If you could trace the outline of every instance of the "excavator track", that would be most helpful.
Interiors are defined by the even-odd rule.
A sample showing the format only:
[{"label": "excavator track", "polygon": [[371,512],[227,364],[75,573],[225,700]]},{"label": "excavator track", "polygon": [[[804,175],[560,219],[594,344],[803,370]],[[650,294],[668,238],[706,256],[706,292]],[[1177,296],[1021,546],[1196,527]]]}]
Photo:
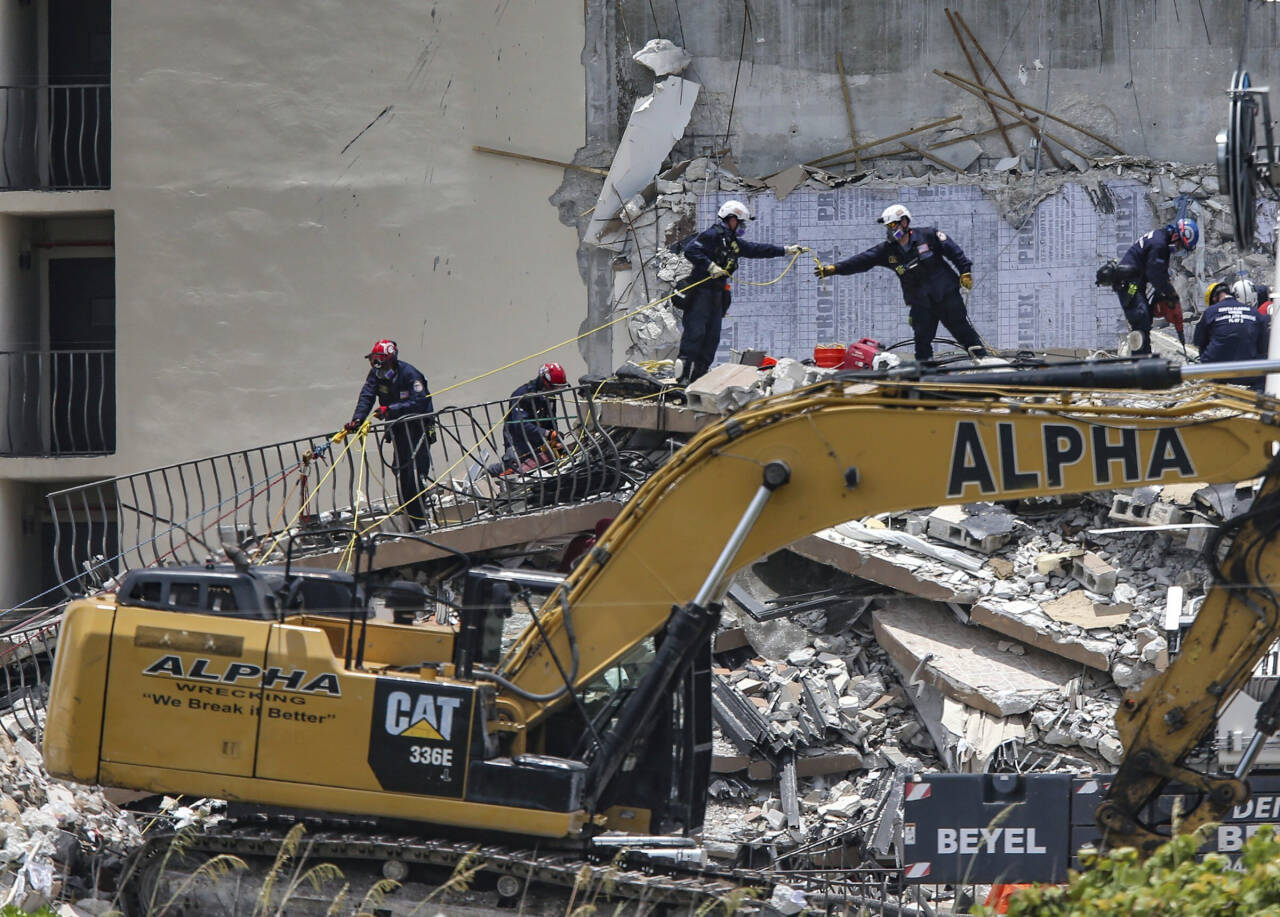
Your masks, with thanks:
[{"label": "excavator track", "polygon": [[[744,887],[757,889],[753,896],[767,899],[775,880],[766,871],[709,867],[674,867],[681,872],[664,872],[675,865],[662,862],[643,868],[627,868],[614,863],[597,863],[576,851],[559,850],[544,852],[536,849],[389,833],[367,833],[328,823],[305,835],[304,842],[308,863],[330,862],[341,868],[353,862],[375,865],[393,861],[411,865],[451,869],[467,855],[484,864],[484,875],[509,875],[528,883],[571,889],[589,879],[594,884],[608,882],[613,897],[624,899],[643,899],[646,903],[689,907],[738,895]],[[184,856],[199,859],[227,853],[244,858],[274,858],[289,830],[288,826],[258,825],[229,822],[202,829],[182,839]],[[157,863],[178,836],[174,831],[149,836],[147,843],[135,853],[137,863]]]}]

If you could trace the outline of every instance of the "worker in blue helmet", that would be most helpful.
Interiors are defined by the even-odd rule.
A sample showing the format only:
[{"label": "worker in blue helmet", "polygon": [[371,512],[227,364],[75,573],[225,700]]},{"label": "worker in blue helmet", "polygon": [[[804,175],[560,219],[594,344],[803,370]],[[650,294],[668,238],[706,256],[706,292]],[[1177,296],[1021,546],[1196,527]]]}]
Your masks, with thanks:
[{"label": "worker in blue helmet", "polygon": [[1194,250],[1199,241],[1200,232],[1195,219],[1185,218],[1145,234],[1131,245],[1121,260],[1112,285],[1130,328],[1141,335],[1141,343],[1130,351],[1135,355],[1151,354],[1150,332],[1154,315],[1158,312],[1168,318],[1175,327],[1182,329],[1183,317],[1180,299],[1168,275],[1171,257]]}]

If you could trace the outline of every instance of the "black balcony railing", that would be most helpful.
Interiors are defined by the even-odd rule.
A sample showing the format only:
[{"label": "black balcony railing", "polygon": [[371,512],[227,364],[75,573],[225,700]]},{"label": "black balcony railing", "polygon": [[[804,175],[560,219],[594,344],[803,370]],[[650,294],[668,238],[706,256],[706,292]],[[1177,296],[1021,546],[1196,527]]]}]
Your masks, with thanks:
[{"label": "black balcony railing", "polygon": [[103,189],[110,187],[110,86],[101,84],[0,85],[0,190],[58,190]]},{"label": "black balcony railing", "polygon": [[[332,444],[322,435],[252,448],[126,475],[49,494],[56,572],[68,592],[92,591],[96,583],[133,567],[202,561],[227,542],[238,544],[260,561],[281,554],[279,535],[298,535],[295,550],[326,553],[334,548],[323,532],[353,524],[363,530],[433,532],[489,520],[535,513],[544,509],[629,490],[648,473],[628,454],[620,454],[592,406],[590,388],[558,390],[545,396],[544,430],[556,432],[545,449],[524,450],[506,400],[445,409],[430,417],[435,442],[425,436],[423,418],[374,425],[363,442]],[[419,454],[431,456],[418,493],[405,492],[412,480],[399,472]]]},{"label": "black balcony railing", "polygon": [[0,352],[0,401],[5,407],[5,424],[0,433],[0,456],[56,456],[109,454],[116,450],[115,354],[112,350],[45,351]]}]

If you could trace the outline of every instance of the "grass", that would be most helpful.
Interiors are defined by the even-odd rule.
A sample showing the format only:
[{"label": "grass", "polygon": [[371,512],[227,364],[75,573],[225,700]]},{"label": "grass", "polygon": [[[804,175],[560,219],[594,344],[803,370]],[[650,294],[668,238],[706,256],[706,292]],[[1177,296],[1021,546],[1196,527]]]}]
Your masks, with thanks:
[{"label": "grass", "polygon": [[[329,862],[311,863],[312,844],[305,841],[305,825],[295,824],[283,838],[255,896],[252,917],[286,917],[305,891],[310,905],[330,895],[326,917],[373,917],[402,886],[392,879],[378,879],[366,891],[358,904],[353,903],[350,884],[339,867]],[[242,859],[230,854],[215,854],[187,873],[167,897],[162,875],[190,857],[190,849],[197,835],[193,828],[178,831],[154,864],[134,862],[121,881],[122,888],[134,880],[140,892],[136,897],[140,917],[174,917],[184,898],[201,884],[213,884],[237,873],[247,878],[251,867]],[[647,889],[638,898],[617,899],[617,880],[622,870],[619,857],[601,869],[583,864],[568,895],[563,917],[620,917],[623,913],[643,917],[656,911],[660,902],[651,901]],[[448,896],[468,893],[487,864],[479,858],[478,847],[470,849],[454,866],[448,878],[415,904],[408,917],[433,917],[446,906]],[[686,910],[693,917],[712,917],[717,914],[732,915],[747,901],[756,898],[760,890],[743,888],[721,898],[711,898]],[[532,868],[526,878],[518,908],[511,912],[517,917],[523,917],[532,883]],[[29,917],[17,909],[0,909],[0,917]],[[30,917],[57,917],[55,912],[45,910]],[[123,917],[123,911],[113,909],[107,917]]]}]

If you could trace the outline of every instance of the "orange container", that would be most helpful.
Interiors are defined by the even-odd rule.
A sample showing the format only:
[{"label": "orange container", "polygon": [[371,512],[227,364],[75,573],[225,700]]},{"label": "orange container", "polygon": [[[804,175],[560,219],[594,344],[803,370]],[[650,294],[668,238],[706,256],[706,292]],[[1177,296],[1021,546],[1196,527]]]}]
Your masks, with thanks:
[{"label": "orange container", "polygon": [[814,361],[817,366],[825,368],[839,367],[844,360],[846,352],[846,346],[837,342],[831,344],[814,346]]}]

